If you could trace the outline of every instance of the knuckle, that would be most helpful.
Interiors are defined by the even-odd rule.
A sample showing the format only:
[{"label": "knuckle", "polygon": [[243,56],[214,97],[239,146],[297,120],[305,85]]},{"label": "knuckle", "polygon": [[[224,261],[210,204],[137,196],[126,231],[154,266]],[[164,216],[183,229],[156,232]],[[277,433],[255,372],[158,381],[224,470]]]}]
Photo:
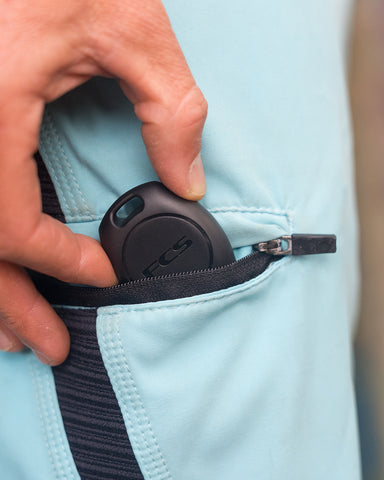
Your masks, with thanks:
[{"label": "knuckle", "polygon": [[176,115],[180,120],[181,126],[186,127],[190,127],[198,125],[202,128],[207,116],[208,110],[208,104],[205,98],[200,89],[195,85],[185,96],[182,101]]},{"label": "knuckle", "polygon": [[14,352],[19,350],[21,345],[21,343],[13,333],[7,328],[5,326],[2,319],[0,319],[0,350],[10,352]]},{"label": "knuckle", "polygon": [[20,301],[15,306],[13,302],[6,306],[6,311],[2,311],[2,317],[8,329],[12,331],[16,335],[24,340],[27,345],[30,341],[34,343],[35,338],[38,336],[40,342],[47,337],[50,337],[50,331],[43,319],[35,314],[40,301],[39,299],[40,295],[36,292],[35,296],[31,299]]},{"label": "knuckle", "polygon": [[19,316],[7,311],[2,311],[2,318],[8,329],[12,332],[18,332],[22,337],[23,323],[19,317]]}]

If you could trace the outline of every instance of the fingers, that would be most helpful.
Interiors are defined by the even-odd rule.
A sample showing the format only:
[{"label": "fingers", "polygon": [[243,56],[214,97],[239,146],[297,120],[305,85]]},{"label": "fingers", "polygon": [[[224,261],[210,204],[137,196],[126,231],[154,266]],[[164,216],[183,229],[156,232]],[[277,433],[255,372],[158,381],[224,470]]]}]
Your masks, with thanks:
[{"label": "fingers", "polygon": [[22,342],[18,338],[14,333],[5,326],[4,322],[0,318],[0,350],[6,352],[17,352],[23,350],[24,346]]},{"label": "fingers", "polygon": [[[39,127],[45,100],[51,100],[67,88],[83,81],[84,73],[80,67],[78,77],[73,72],[73,60],[70,55],[78,50],[64,45],[66,37],[57,25],[57,31],[50,30],[49,35],[43,32],[44,27],[40,18],[37,28],[30,17],[28,21],[17,11],[12,22],[3,16],[0,21],[5,44],[3,51],[8,51],[4,57],[0,54],[4,73],[0,81],[0,159],[1,177],[0,200],[0,349],[8,351],[18,351],[25,345],[33,349],[41,360],[52,365],[60,363],[66,358],[69,348],[69,335],[63,323],[53,310],[37,292],[20,264],[69,282],[86,283],[98,286],[116,283],[116,278],[109,261],[101,247],[95,240],[74,234],[64,225],[41,213],[40,187],[35,164],[32,156],[37,147]],[[26,35],[22,25],[26,25],[27,32],[34,31],[24,43]],[[54,20],[59,19],[53,2]],[[49,2],[42,11],[49,14]],[[7,9],[13,9],[13,4],[7,5]],[[35,3],[33,8],[24,10],[34,12]]]},{"label": "fingers", "polygon": [[[82,235],[76,235],[65,225],[41,212],[40,188],[35,161],[30,155],[35,145],[35,130],[38,130],[40,111],[39,101],[25,97],[20,94],[17,100],[10,104],[12,112],[7,113],[3,128],[0,128],[0,147],[1,155],[0,162],[3,180],[0,192],[0,259],[33,269],[67,282],[88,284],[96,286],[107,286],[116,283],[116,278],[107,255],[96,240]],[[18,111],[25,108],[30,112],[28,118],[18,115]]]},{"label": "fingers", "polygon": [[48,216],[43,214],[33,230],[29,234],[25,228],[17,235],[13,234],[10,238],[14,241],[3,241],[3,250],[8,261],[21,265],[67,282],[103,287],[115,284],[117,280],[110,262],[106,254],[97,241],[84,235],[75,234],[63,224]]},{"label": "fingers", "polygon": [[69,351],[69,334],[63,323],[49,305],[36,290],[25,271],[21,268],[1,260],[0,265],[0,349],[7,351],[18,351],[25,345],[32,349],[43,363],[51,365],[56,365],[64,361]]},{"label": "fingers", "polygon": [[161,181],[170,189],[180,196],[192,200],[199,200],[204,196],[206,188],[205,177],[200,153],[202,132],[206,116],[206,104],[198,87],[193,87],[186,95],[175,112],[168,111],[161,119],[152,114],[148,114],[148,105],[144,103],[136,105],[135,111],[139,118],[148,120],[143,122],[142,133],[148,155]]},{"label": "fingers", "polygon": [[67,282],[106,286],[117,282],[112,267],[99,243],[88,237],[73,234],[66,226],[41,213],[40,189],[33,154],[37,147],[39,127],[45,102],[50,101],[94,75],[106,73],[118,77],[126,94],[135,106],[136,115],[143,121],[142,133],[148,154],[161,180],[178,195],[194,200],[201,198],[205,191],[205,179],[200,154],[202,132],[207,112],[207,103],[194,80],[179,46],[162,3],[158,0],[108,0],[68,2],[61,8],[57,2],[38,0],[31,9],[24,1],[7,4],[0,23],[4,48],[0,54],[4,74],[0,80],[0,166],[2,173],[0,195],[0,349],[17,350],[24,344],[29,346],[48,363],[58,363],[64,359],[68,351],[68,334],[63,323],[36,291],[21,266],[25,266]]},{"label": "fingers", "polygon": [[[143,122],[142,134],[148,155],[161,181],[180,196],[194,200],[200,199],[205,193],[205,178],[200,154],[202,133],[207,113],[207,103],[201,91],[197,86],[178,43],[162,3],[157,0],[132,0],[121,7],[121,2],[101,2],[97,3],[98,20],[95,24],[93,47],[96,60],[101,67],[118,77],[125,93],[135,106],[136,115]],[[119,9],[119,16],[115,16],[113,5]]]}]

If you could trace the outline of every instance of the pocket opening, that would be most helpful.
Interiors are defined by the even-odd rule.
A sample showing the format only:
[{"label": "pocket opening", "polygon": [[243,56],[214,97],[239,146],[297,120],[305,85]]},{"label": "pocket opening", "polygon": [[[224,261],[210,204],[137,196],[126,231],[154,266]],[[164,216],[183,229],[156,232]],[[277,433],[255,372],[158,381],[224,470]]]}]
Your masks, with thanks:
[{"label": "pocket opening", "polygon": [[278,261],[280,257],[276,257],[256,251],[228,265],[197,271],[179,273],[158,277],[150,277],[125,283],[110,287],[101,288],[86,286],[77,286],[65,283],[39,273],[31,272],[31,277],[40,293],[52,304],[62,306],[97,307],[116,305],[136,304],[190,297],[226,289],[246,282],[262,274],[272,262]]}]

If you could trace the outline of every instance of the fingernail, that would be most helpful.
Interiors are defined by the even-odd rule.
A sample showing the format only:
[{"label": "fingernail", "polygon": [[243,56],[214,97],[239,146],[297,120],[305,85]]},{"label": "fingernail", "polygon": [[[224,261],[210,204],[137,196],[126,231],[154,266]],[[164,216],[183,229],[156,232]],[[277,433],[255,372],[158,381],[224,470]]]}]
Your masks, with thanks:
[{"label": "fingernail", "polygon": [[0,330],[0,350],[1,350],[6,352],[11,350],[13,346],[13,342],[10,338],[4,331]]},{"label": "fingernail", "polygon": [[199,153],[192,163],[189,169],[189,190],[188,192],[191,198],[197,200],[203,197],[206,191],[206,182],[205,177],[201,155]]}]

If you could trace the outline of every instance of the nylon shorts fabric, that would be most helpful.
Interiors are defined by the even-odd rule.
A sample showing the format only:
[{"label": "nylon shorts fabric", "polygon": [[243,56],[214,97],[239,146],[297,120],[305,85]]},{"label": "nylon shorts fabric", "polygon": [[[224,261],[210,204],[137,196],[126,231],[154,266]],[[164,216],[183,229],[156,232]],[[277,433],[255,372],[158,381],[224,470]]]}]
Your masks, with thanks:
[{"label": "nylon shorts fabric", "polygon": [[[359,480],[360,472],[353,380],[352,342],[355,324],[358,294],[357,236],[351,136],[346,77],[347,32],[351,5],[347,0],[240,1],[218,0],[187,2],[163,1],[188,62],[210,106],[203,138],[202,155],[207,176],[207,194],[202,201],[226,232],[238,257],[248,253],[251,245],[290,233],[336,233],[339,251],[334,255],[288,259],[272,264],[261,276],[227,289],[186,298],[130,305],[113,305],[97,309],[96,330],[98,344],[138,464],[145,479],[210,480],[236,478],[270,480]],[[110,204],[121,194],[138,184],[156,179],[140,137],[140,125],[114,79],[95,78],[46,108],[41,132],[40,151],[59,198],[65,220],[73,231],[97,237],[98,224]],[[26,353],[12,356],[0,355],[0,408],[10,414],[0,417],[0,459],[8,480],[80,478],[66,436],[51,370]]]},{"label": "nylon shorts fabric", "polygon": [[[313,267],[286,259],[275,264],[261,276],[245,284],[227,290],[192,298],[132,306],[103,307],[98,310],[97,326],[101,352],[119,401],[130,437],[145,478],[206,479],[218,478],[228,480],[235,478],[258,479],[358,479],[358,461],[356,456],[354,406],[347,398],[354,394],[351,379],[345,372],[351,368],[348,358],[336,365],[335,358],[339,357],[339,338],[347,333],[343,321],[334,327],[332,337],[328,338],[327,358],[311,334],[324,335],[324,323],[317,319],[282,314],[282,305],[287,312],[297,311],[296,303]],[[322,295],[315,301],[313,295],[325,278],[317,269],[320,275],[310,287],[305,287],[313,302],[312,309],[317,310],[324,301]],[[300,278],[294,288],[283,289],[293,274]],[[326,317],[336,306],[323,304]],[[337,425],[329,425],[330,417],[337,419]],[[132,422],[132,412],[137,420]]]}]

